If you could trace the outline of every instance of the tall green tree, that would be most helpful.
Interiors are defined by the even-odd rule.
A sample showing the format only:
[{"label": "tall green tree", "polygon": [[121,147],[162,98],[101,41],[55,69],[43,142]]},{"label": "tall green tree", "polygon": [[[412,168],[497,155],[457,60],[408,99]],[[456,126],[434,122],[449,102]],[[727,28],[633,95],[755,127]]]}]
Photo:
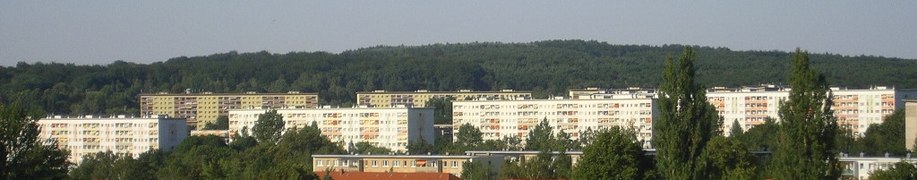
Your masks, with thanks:
[{"label": "tall green tree", "polygon": [[492,180],[497,179],[497,173],[494,172],[491,165],[489,161],[485,162],[476,161],[474,162],[463,163],[463,170],[461,173],[461,178],[465,179],[488,180]]},{"label": "tall green tree", "polygon": [[901,156],[906,154],[908,150],[905,146],[905,118],[903,109],[898,109],[892,114],[885,117],[882,123],[869,126],[864,135],[859,141],[862,142],[862,146],[865,153],[869,155],[878,156],[884,155],[885,152],[895,156]]},{"label": "tall green tree", "polygon": [[535,151],[553,150],[558,144],[554,137],[553,132],[553,128],[549,124],[546,118],[533,128],[533,129],[529,131],[528,136],[525,143],[525,150],[537,150]]},{"label": "tall green tree", "polygon": [[759,176],[759,171],[755,162],[755,158],[751,152],[749,152],[745,145],[735,138],[728,138],[720,136],[711,139],[701,157],[701,161],[700,166],[703,166],[707,174],[705,179],[720,179],[724,180],[743,179],[762,179],[763,177]]},{"label": "tall green tree", "polygon": [[269,110],[260,115],[253,128],[253,134],[259,143],[273,143],[277,142],[280,138],[284,128],[285,123],[282,116],[278,114],[276,110]]},{"label": "tall green tree", "polygon": [[452,101],[456,99],[453,97],[434,97],[436,98],[431,98],[426,102],[425,107],[434,108],[434,124],[452,124],[452,112],[453,114],[452,105]]},{"label": "tall green tree", "polygon": [[228,122],[228,117],[226,116],[219,116],[216,120],[216,121],[212,123],[208,122],[204,127],[203,130],[228,130],[229,125]]},{"label": "tall green tree", "polygon": [[741,136],[744,132],[742,128],[742,127],[738,121],[739,120],[734,120],[731,127],[729,136],[732,137]]},{"label": "tall green tree", "polygon": [[574,170],[572,178],[577,179],[589,180],[598,179],[640,179],[643,173],[639,165],[639,160],[644,153],[639,142],[637,140],[634,132],[628,130],[617,128],[612,128],[597,133],[594,141],[583,150],[583,154]]},{"label": "tall green tree", "polygon": [[457,133],[454,135],[455,141],[450,149],[450,153],[456,154],[460,154],[467,150],[471,150],[481,146],[484,141],[482,132],[478,128],[466,123],[460,126]]},{"label": "tall green tree", "polygon": [[49,140],[44,140],[39,137],[39,128],[36,123],[42,113],[36,110],[29,110],[22,108],[18,102],[10,105],[0,104],[0,155],[3,159],[0,163],[0,179],[61,179],[66,178],[69,164],[68,160],[69,154],[66,150],[57,149],[55,141]]},{"label": "tall green tree", "polygon": [[687,47],[680,58],[676,61],[671,58],[666,58],[663,76],[663,82],[660,86],[659,97],[659,105],[660,115],[654,125],[654,134],[653,143],[657,150],[656,162],[659,173],[668,179],[704,179],[707,171],[704,166],[699,166],[700,158],[708,142],[715,136],[720,135],[720,119],[714,107],[707,101],[705,89],[695,82],[695,69],[694,65],[696,56],[692,48]]},{"label": "tall green tree", "polygon": [[773,155],[772,166],[770,170],[776,179],[837,179],[840,174],[837,148],[834,143],[838,128],[835,117],[833,115],[831,94],[825,78],[810,67],[807,53],[797,49],[792,60],[790,73],[788,78],[791,89],[788,99],[781,104],[778,114],[781,118],[777,140],[778,146]]}]

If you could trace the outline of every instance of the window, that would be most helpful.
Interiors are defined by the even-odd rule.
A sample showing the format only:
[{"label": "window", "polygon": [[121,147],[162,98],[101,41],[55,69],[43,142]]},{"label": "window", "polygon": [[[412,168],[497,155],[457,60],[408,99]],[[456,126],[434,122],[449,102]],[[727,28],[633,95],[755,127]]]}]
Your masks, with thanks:
[{"label": "window", "polygon": [[378,161],[374,160],[371,162],[371,166],[376,167],[377,167],[377,162]]},{"label": "window", "polygon": [[457,164],[458,164],[457,161],[452,161],[452,166],[453,168],[457,168],[458,167]]},{"label": "window", "polygon": [[383,163],[383,167],[388,167],[388,161],[382,161]]}]

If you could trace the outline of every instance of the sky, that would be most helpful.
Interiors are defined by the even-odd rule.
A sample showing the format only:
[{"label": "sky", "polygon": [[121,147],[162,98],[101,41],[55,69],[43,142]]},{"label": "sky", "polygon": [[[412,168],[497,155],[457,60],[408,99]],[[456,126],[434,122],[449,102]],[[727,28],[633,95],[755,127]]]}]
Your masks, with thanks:
[{"label": "sky", "polygon": [[20,62],[54,62],[84,64],[108,64],[117,60],[144,63],[163,61],[173,57],[206,55],[231,51],[284,53],[298,51],[323,51],[337,53],[342,51],[380,45],[420,45],[441,43],[494,42],[525,42],[559,39],[578,39],[603,41],[612,44],[631,44],[650,45],[683,44],[730,48],[734,50],[777,50],[790,51],[798,47],[814,53],[830,53],[846,55],[869,55],[917,59],[917,0],[860,1],[789,1],[785,0],[687,1],[519,1],[515,0],[487,1],[352,1],[348,0],[322,1],[205,1],[134,1],[0,0],[0,66],[10,66]]}]

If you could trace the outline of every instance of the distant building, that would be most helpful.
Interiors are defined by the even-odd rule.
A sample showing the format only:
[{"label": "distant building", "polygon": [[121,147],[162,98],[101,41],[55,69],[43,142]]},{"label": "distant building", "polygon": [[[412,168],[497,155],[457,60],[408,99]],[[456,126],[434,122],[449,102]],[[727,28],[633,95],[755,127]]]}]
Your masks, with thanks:
[{"label": "distant building", "polygon": [[872,173],[877,170],[886,170],[894,166],[895,163],[901,162],[905,162],[913,164],[917,163],[917,159],[911,158],[909,153],[909,157],[849,157],[843,154],[839,159],[842,169],[842,175],[841,179],[869,179]]},{"label": "distant building", "polygon": [[[311,108],[277,109],[277,113],[283,116],[286,129],[301,128],[310,125],[314,122],[331,141],[342,143],[345,147],[351,143],[367,142],[375,146],[387,148],[394,151],[406,151],[407,143],[418,141],[422,138],[430,144],[434,143],[433,114],[434,110],[430,108],[411,108],[407,107],[385,108],[332,108]],[[258,118],[268,110],[266,109],[234,109],[229,111],[229,129],[230,137],[235,137],[245,127],[250,133]]]},{"label": "distant building", "polygon": [[443,139],[449,140],[451,141],[453,137],[453,125],[451,124],[434,124],[434,129],[439,135],[443,137]]},{"label": "distant building", "polygon": [[477,162],[481,162],[492,167],[491,170],[495,173],[499,172],[504,162],[504,157],[496,155],[479,156],[461,155],[312,155],[313,159],[313,171],[318,172],[343,172],[343,174],[350,172],[385,173],[447,173],[455,176],[460,177],[463,170],[463,165],[467,163]]},{"label": "distant building", "polygon": [[915,144],[915,141],[917,141],[917,99],[906,100],[905,115],[905,138],[906,136],[905,142],[906,146],[905,147],[913,151],[917,151]]},{"label": "distant building", "polygon": [[216,136],[221,138],[225,140],[228,140],[229,136],[228,130],[194,130],[190,131],[190,133],[191,136]]},{"label": "distant building", "polygon": [[132,156],[136,159],[142,153],[154,149],[171,150],[189,135],[189,129],[184,118],[135,118],[122,116],[106,118],[101,118],[89,116],[74,118],[57,117],[40,119],[37,123],[40,130],[39,137],[43,139],[49,139],[56,142],[57,147],[70,150],[70,162],[79,163],[84,155],[108,151],[121,155]]},{"label": "distant building", "polygon": [[287,93],[257,93],[253,92],[241,93],[212,93],[208,92],[192,94],[188,93],[184,94],[173,94],[167,93],[145,94],[140,94],[140,114],[146,116],[167,115],[171,117],[187,118],[189,125],[195,126],[199,129],[208,123],[214,123],[218,117],[227,115],[229,109],[254,108],[279,108],[290,107],[313,108],[317,107],[318,103],[318,95],[315,93],[302,93],[295,91],[291,91]]},{"label": "distant building", "polygon": [[640,99],[533,99],[527,100],[457,101],[453,102],[453,134],[457,134],[463,124],[469,124],[480,129],[485,140],[496,140],[508,136],[515,136],[524,142],[530,130],[546,119],[556,133],[562,130],[570,135],[572,140],[579,139],[580,133],[588,129],[595,131],[611,127],[618,127],[633,128],[637,133],[638,140],[643,141],[643,147],[651,147],[653,121],[657,113],[656,109],[655,100],[648,98]]},{"label": "distant building", "polygon": [[505,100],[524,99],[532,99],[531,91],[516,91],[509,89],[499,91],[473,91],[469,90],[449,91],[435,91],[419,90],[411,92],[409,91],[391,91],[377,90],[370,92],[357,92],[357,104],[361,106],[372,107],[394,107],[398,106],[419,107],[424,107],[429,99],[434,98],[442,98],[449,97],[457,99],[455,100],[477,99]]},{"label": "distant building", "polygon": [[[734,121],[738,121],[743,130],[747,130],[756,125],[763,124],[768,116],[777,121],[781,120],[778,114],[780,103],[788,98],[790,89],[767,84],[759,86],[749,86],[737,88],[715,87],[707,90],[707,100],[714,105],[719,114],[723,119],[723,132],[729,135]],[[870,125],[883,122],[885,116],[891,115],[895,109],[903,108],[903,100],[909,98],[917,98],[917,90],[898,90],[884,86],[877,86],[867,89],[831,88],[834,100],[832,106],[840,126],[851,130],[858,135],[862,135]],[[622,99],[656,97],[657,91],[652,89],[636,88],[601,90],[597,88],[588,88],[583,90],[570,90],[570,94],[573,99]]]}]

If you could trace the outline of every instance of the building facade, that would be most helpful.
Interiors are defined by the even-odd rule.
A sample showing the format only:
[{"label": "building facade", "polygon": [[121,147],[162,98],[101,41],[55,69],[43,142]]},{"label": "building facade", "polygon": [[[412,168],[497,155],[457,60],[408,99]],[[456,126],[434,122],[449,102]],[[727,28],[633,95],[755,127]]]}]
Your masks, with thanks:
[{"label": "building facade", "polygon": [[70,161],[78,164],[82,160],[82,156],[100,152],[111,151],[116,154],[132,156],[136,158],[142,153],[152,149],[171,150],[183,140],[188,137],[189,131],[185,118],[132,118],[121,116],[109,118],[96,118],[89,116],[74,118],[67,118],[56,116],[51,118],[40,119],[37,123],[40,130],[39,137],[43,139],[49,139],[56,142],[57,147],[70,150]]},{"label": "building facade", "polygon": [[498,91],[473,91],[469,90],[451,91],[436,91],[418,90],[413,92],[405,91],[388,92],[383,90],[378,90],[370,92],[357,92],[357,104],[361,106],[372,107],[379,107],[383,108],[400,106],[417,107],[424,107],[427,101],[433,98],[453,98],[457,100],[478,99],[504,100],[527,99],[531,99],[532,95],[531,91],[516,91],[509,89]]},{"label": "building facade", "polygon": [[492,166],[491,170],[495,173],[499,171],[504,162],[503,156],[493,155],[481,156],[459,155],[312,155],[313,159],[313,171],[318,172],[330,171],[331,172],[373,172],[380,173],[384,172],[403,173],[448,173],[460,177],[465,163],[476,162],[483,162]]},{"label": "building facade", "polygon": [[[433,114],[434,110],[430,108],[416,108],[400,107],[398,108],[310,108],[276,109],[277,113],[283,116],[285,123],[285,129],[301,128],[316,123],[321,132],[333,142],[340,142],[344,145],[366,142],[378,147],[383,147],[395,151],[405,151],[409,142],[415,142],[423,138],[427,143],[434,143]],[[230,137],[234,137],[244,128],[250,131],[260,116],[265,113],[268,109],[234,109],[229,111],[229,129]]]},{"label": "building facade", "polygon": [[168,93],[146,94],[140,94],[140,114],[146,116],[167,115],[171,117],[187,118],[189,125],[202,127],[208,123],[213,123],[220,116],[226,116],[229,109],[254,108],[277,108],[290,107],[313,108],[317,107],[318,103],[318,95],[315,93],[303,93],[293,91],[286,93],[257,93],[253,92],[243,93],[213,93],[207,92],[196,94],[172,94]]},{"label": "building facade", "polygon": [[914,145],[917,143],[917,99],[906,100],[905,115],[905,147],[914,151],[917,151],[917,146]]},{"label": "building facade", "polygon": [[651,146],[653,120],[656,116],[656,109],[655,100],[648,98],[641,99],[549,99],[525,100],[475,101],[453,101],[453,134],[457,134],[463,124],[469,124],[480,129],[484,140],[495,140],[515,136],[524,141],[528,137],[528,132],[545,119],[554,130],[555,134],[562,130],[566,133],[570,134],[572,139],[579,139],[580,133],[590,129],[594,131],[610,127],[619,127],[632,128],[638,133],[636,138],[644,142],[643,147]]},{"label": "building facade", "polygon": [[[709,102],[713,104],[723,120],[723,131],[727,136],[735,121],[737,121],[744,131],[756,125],[764,124],[766,118],[772,118],[776,121],[780,120],[778,113],[781,103],[788,98],[790,89],[771,85],[761,85],[736,88],[716,87],[709,89],[706,94]],[[857,135],[863,135],[870,125],[883,122],[885,117],[894,113],[895,109],[903,108],[903,99],[917,98],[917,90],[899,90],[882,86],[876,86],[868,89],[831,88],[833,95],[833,102],[832,106],[839,125],[850,130]],[[621,89],[599,90],[595,88],[588,88],[584,90],[571,90],[570,94],[575,99],[623,99],[656,97],[657,91],[651,89],[633,88]]]}]

